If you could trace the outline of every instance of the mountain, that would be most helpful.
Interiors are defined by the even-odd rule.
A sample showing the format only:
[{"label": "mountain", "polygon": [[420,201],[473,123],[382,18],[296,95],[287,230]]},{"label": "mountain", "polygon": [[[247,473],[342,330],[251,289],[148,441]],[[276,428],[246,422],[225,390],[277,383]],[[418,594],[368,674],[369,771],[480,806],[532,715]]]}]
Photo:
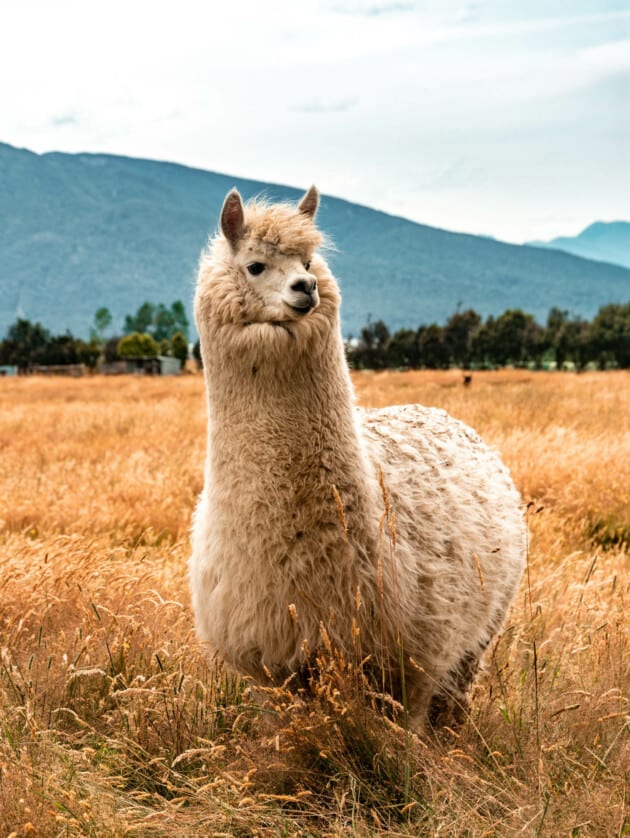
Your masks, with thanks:
[{"label": "mountain", "polygon": [[[190,314],[198,256],[210,233],[216,229],[223,197],[235,185],[246,198],[262,192],[271,199],[297,199],[303,191],[162,162],[99,154],[35,153],[0,143],[0,337],[18,315],[41,321],[48,329],[87,335],[97,307],[110,307],[116,327],[145,300],[168,303],[182,298]],[[522,307],[542,320],[554,304],[590,318],[601,304],[630,300],[630,270],[539,247],[511,245],[483,237],[453,233],[415,223],[339,199],[324,196],[317,220],[336,245],[329,258],[343,292],[343,333],[356,335],[369,317],[384,320],[393,329],[444,320],[459,304],[477,309],[482,315],[497,314],[510,307]]]},{"label": "mountain", "polygon": [[559,237],[547,242],[539,241],[528,243],[533,246],[557,249],[590,259],[609,262],[630,268],[630,222],[623,221],[609,222],[598,221],[585,228],[580,234],[574,237]]}]

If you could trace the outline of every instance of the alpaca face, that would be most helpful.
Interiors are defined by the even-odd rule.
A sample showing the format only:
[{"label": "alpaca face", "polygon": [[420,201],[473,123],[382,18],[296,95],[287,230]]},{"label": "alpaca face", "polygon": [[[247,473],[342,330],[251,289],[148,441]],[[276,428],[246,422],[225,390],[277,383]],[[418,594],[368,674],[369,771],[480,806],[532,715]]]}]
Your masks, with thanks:
[{"label": "alpaca face", "polygon": [[[318,345],[324,346],[326,336],[331,329],[337,329],[340,298],[338,286],[323,257],[317,252],[324,239],[314,220],[318,202],[318,192],[313,186],[297,205],[283,203],[271,205],[255,201],[244,206],[237,191],[233,189],[226,197],[221,214],[220,231],[201,260],[195,299],[195,319],[202,339],[216,328],[222,329],[222,345],[227,347],[230,341],[258,350],[255,337],[259,332],[247,328],[254,324],[283,325],[283,329],[274,331],[281,342],[288,334],[297,341],[294,348]],[[216,337],[211,337],[207,346],[216,347]],[[231,332],[222,328],[228,326],[238,327]]]},{"label": "alpaca face", "polygon": [[232,277],[236,279],[242,296],[243,315],[251,321],[294,321],[304,318],[319,305],[318,278],[311,266],[315,261],[313,253],[322,238],[314,224],[319,198],[317,190],[312,186],[295,209],[287,205],[263,206],[254,204],[244,207],[239,193],[233,189],[226,198],[221,215],[221,231],[227,243]]},{"label": "alpaca face", "polygon": [[242,289],[246,316],[254,320],[268,320],[273,321],[298,320],[306,316],[319,305],[319,296],[316,275],[310,269],[312,259],[310,254],[303,255],[287,254],[273,247],[268,246],[264,248],[245,239],[232,258]]}]

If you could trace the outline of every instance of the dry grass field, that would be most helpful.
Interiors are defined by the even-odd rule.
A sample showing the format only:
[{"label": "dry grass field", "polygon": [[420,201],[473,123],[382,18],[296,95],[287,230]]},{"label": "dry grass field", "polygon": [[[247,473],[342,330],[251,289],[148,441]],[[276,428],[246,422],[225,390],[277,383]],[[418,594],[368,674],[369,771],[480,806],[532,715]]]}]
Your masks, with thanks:
[{"label": "dry grass field", "polygon": [[256,692],[224,675],[196,644],[186,578],[190,516],[201,485],[206,423],[201,376],[161,379],[95,377],[82,380],[27,378],[0,380],[0,836],[338,836],[345,835],[518,836],[623,836],[630,829],[630,373],[532,373],[525,371],[475,373],[470,387],[454,372],[356,373],[359,403],[376,406],[413,401],[440,406],[472,425],[503,454],[528,505],[531,538],[528,574],[504,632],[492,649],[465,725],[419,740],[362,697],[356,672],[333,652],[324,654],[309,697],[288,688]]}]

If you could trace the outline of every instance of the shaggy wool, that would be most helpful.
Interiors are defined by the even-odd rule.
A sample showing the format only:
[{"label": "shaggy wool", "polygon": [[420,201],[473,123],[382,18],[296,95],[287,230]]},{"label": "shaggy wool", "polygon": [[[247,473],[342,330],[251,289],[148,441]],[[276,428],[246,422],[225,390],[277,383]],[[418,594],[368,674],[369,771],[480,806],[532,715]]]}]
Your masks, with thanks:
[{"label": "shaggy wool", "polygon": [[301,670],[322,643],[322,630],[344,653],[365,656],[397,700],[402,698],[402,683],[410,714],[417,728],[446,708],[450,714],[462,712],[482,653],[501,627],[520,583],[525,561],[526,535],[521,499],[499,457],[468,427],[439,410],[414,405],[367,411],[356,409],[340,330],[338,286],[319,250],[323,238],[316,226],[317,192],[312,187],[299,205],[243,205],[235,190],[225,199],[220,230],[201,259],[195,305],[207,391],[208,431],[205,484],[194,518],[190,579],[198,636],[231,666],[260,680],[280,679]]}]

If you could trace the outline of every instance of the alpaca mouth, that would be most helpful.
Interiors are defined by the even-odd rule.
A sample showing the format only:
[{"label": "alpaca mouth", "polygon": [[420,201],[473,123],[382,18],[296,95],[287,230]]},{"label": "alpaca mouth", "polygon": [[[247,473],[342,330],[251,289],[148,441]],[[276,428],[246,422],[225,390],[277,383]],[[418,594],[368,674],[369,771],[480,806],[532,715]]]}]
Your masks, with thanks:
[{"label": "alpaca mouth", "polygon": [[299,305],[289,303],[285,301],[285,305],[294,312],[303,316],[309,312],[317,306],[319,302],[319,300],[309,297],[303,304]]}]

